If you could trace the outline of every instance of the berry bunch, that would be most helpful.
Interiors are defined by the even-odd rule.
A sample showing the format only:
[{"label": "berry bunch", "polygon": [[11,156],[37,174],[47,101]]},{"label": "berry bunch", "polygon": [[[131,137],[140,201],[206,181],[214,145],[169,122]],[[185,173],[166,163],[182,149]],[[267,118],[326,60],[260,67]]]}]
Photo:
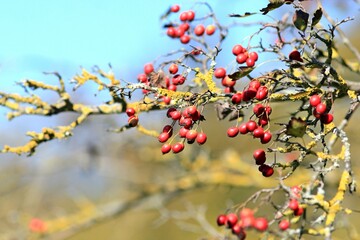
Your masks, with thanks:
[{"label": "berry bunch", "polygon": [[130,127],[134,127],[137,126],[139,120],[137,114],[136,116],[136,112],[134,108],[127,108],[126,111],[127,116],[129,117],[128,120],[128,124]]},{"label": "berry bunch", "polygon": [[[172,119],[173,121],[171,125],[165,125],[162,132],[158,137],[159,142],[164,143],[161,149],[162,153],[164,154],[168,153],[172,150],[173,153],[177,153],[181,152],[184,148],[184,144],[185,140],[189,144],[196,142],[200,145],[204,144],[208,138],[204,132],[198,132],[193,126],[203,120],[204,118],[199,111],[196,106],[188,106],[182,111],[178,110],[175,108],[169,108],[167,112],[167,117]],[[172,139],[168,144],[167,141],[173,136],[173,128],[176,123],[181,127],[176,135],[182,140],[172,145],[171,144]]]},{"label": "berry bunch", "polygon": [[313,111],[313,115],[318,119],[320,119],[321,123],[326,124],[330,124],[333,120],[333,115],[327,112],[330,110],[325,102],[321,102],[321,98],[319,95],[315,94],[316,95],[312,95],[309,100],[310,106],[314,108]]},{"label": "berry bunch", "polygon": [[258,59],[258,54],[255,52],[248,52],[246,48],[239,44],[237,44],[232,48],[232,52],[236,57],[236,59],[237,63],[241,64],[246,63],[247,66],[249,67],[253,67]]}]

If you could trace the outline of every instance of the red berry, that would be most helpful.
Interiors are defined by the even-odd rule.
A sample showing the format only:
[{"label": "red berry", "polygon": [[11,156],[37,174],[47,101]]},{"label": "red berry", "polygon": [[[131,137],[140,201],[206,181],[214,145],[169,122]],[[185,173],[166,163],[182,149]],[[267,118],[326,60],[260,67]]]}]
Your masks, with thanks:
[{"label": "red berry", "polygon": [[169,68],[169,73],[174,74],[176,74],[178,71],[178,65],[174,63],[175,64],[171,64]]},{"label": "red berry", "polygon": [[257,127],[257,125],[255,121],[251,120],[249,120],[246,124],[247,131],[249,132],[253,132]]},{"label": "red berry", "polygon": [[146,83],[148,80],[147,76],[145,75],[147,74],[141,73],[143,74],[139,74],[137,77],[138,81],[142,83]]},{"label": "red berry", "polygon": [[197,111],[197,107],[195,106],[190,106],[186,108],[186,111],[189,116],[190,117],[194,115],[194,113],[195,115]]},{"label": "red berry", "polygon": [[185,138],[187,133],[187,132],[190,130],[184,127],[182,127],[182,129],[181,127],[179,131],[179,135],[181,138]]},{"label": "red berry", "polygon": [[232,53],[236,56],[240,54],[241,53],[243,53],[244,49],[242,46],[243,45],[235,45],[232,49]]},{"label": "red berry", "polygon": [[154,71],[154,67],[153,64],[149,63],[148,63],[144,65],[144,73],[148,75],[149,74]]},{"label": "red berry", "polygon": [[256,165],[263,165],[265,163],[266,159],[266,155],[264,150],[262,149],[258,149],[254,151],[253,156],[256,162]]},{"label": "red berry", "polygon": [[169,27],[168,29],[167,27],[167,35],[170,37],[175,38],[177,36],[176,31],[177,30],[173,27]]},{"label": "red berry", "polygon": [[255,65],[255,61],[253,59],[249,58],[247,58],[246,61],[246,65],[249,67],[253,67]]},{"label": "red berry", "polygon": [[245,63],[248,58],[248,54],[246,53],[241,53],[236,56],[236,61],[240,64],[241,64]]},{"label": "red berry", "polygon": [[236,137],[238,135],[239,131],[238,127],[230,127],[227,131],[228,138],[229,137]]},{"label": "red berry", "polygon": [[174,91],[178,90],[177,89],[176,85],[172,84],[171,83],[168,87],[168,90]]},{"label": "red berry", "polygon": [[166,114],[168,118],[171,118],[171,113],[177,111],[176,108],[172,108],[174,107],[168,109]]},{"label": "red berry", "polygon": [[236,93],[233,95],[231,100],[233,104],[237,104],[241,103],[242,99],[242,93],[238,92],[239,93]]},{"label": "red berry", "polygon": [[301,216],[303,214],[304,210],[302,207],[300,207],[295,210],[294,211],[294,215],[297,216]]},{"label": "red berry", "polygon": [[181,13],[179,17],[180,20],[183,21],[187,21],[188,19],[188,15],[186,11],[185,11]]},{"label": "red berry", "polygon": [[265,111],[268,117],[272,112],[272,108],[270,106],[266,106],[265,109]]},{"label": "red berry", "polygon": [[263,173],[261,174],[265,177],[269,177],[273,175],[274,171],[274,169],[270,166],[264,164],[264,166],[261,172]]},{"label": "red berry", "polygon": [[294,211],[298,209],[299,207],[299,205],[298,200],[294,199],[290,199],[289,203],[288,204],[289,209],[293,210]]},{"label": "red berry", "polygon": [[170,9],[171,12],[175,12],[174,13],[179,11],[180,10],[180,6],[176,4],[174,5],[172,5]]},{"label": "red berry", "polygon": [[261,101],[267,98],[268,92],[268,90],[266,86],[260,86],[258,90],[257,91],[255,98],[260,101]]},{"label": "red berry", "polygon": [[257,229],[257,230],[262,232],[267,230],[268,226],[268,222],[266,218],[260,217],[261,218],[256,218],[254,224],[254,228]]},{"label": "red berry", "polygon": [[186,139],[189,141],[194,141],[196,139],[198,132],[197,134],[196,130],[192,130],[194,129],[190,130],[186,133]]},{"label": "red berry", "polygon": [[183,143],[177,142],[179,143],[175,143],[172,147],[172,149],[173,153],[177,153],[181,152],[184,148],[184,147]]},{"label": "red berry", "polygon": [[264,132],[263,128],[259,126],[259,127],[256,128],[253,132],[253,137],[258,138],[263,138],[264,134]]},{"label": "red berry", "polygon": [[257,93],[258,90],[257,89],[249,88],[243,91],[243,100],[245,101],[249,101],[255,97]]},{"label": "red berry", "polygon": [[185,34],[185,30],[182,28],[179,27],[175,29],[175,31],[176,37],[180,38],[181,37]]},{"label": "red berry", "polygon": [[133,127],[137,126],[139,120],[137,116],[136,115],[132,115],[134,116],[129,117],[128,121],[128,125],[131,127]]},{"label": "red berry", "polygon": [[207,35],[211,35],[216,31],[216,27],[213,25],[209,25],[205,28],[207,29],[205,30]]},{"label": "red berry", "polygon": [[242,123],[239,127],[239,132],[242,134],[247,134],[248,133],[247,124],[248,123]]},{"label": "red berry", "polygon": [[169,105],[171,102],[171,98],[168,96],[163,96],[162,98],[164,103],[167,105]]},{"label": "red berry", "polygon": [[162,146],[161,150],[163,154],[165,154],[169,152],[170,152],[171,148],[171,145],[167,143],[166,143]]},{"label": "red berry", "polygon": [[200,36],[202,36],[204,34],[205,30],[205,28],[203,24],[201,24],[197,25],[194,29],[194,31],[195,35]]},{"label": "red berry", "polygon": [[193,124],[193,122],[191,118],[189,118],[181,117],[179,121],[179,125],[189,129]]},{"label": "red berry", "polygon": [[263,137],[261,139],[261,143],[264,144],[265,144],[271,141],[272,135],[269,131],[265,131]]},{"label": "red berry", "polygon": [[171,112],[170,115],[171,118],[176,121],[177,119],[178,121],[181,117],[181,115],[180,111],[176,111],[178,110]]},{"label": "red berry", "polygon": [[260,126],[265,126],[268,124],[269,120],[269,117],[268,119],[267,115],[263,115],[259,118],[258,123]]},{"label": "red berry", "polygon": [[254,211],[252,209],[248,208],[243,208],[240,212],[239,214],[241,219],[249,217],[253,217],[254,215]]},{"label": "red berry", "polygon": [[205,143],[207,139],[207,137],[205,133],[198,133],[197,137],[196,139],[197,143],[201,145]]},{"label": "red berry", "polygon": [[188,23],[182,23],[184,24],[180,24],[179,27],[181,29],[185,32],[188,30],[189,30],[190,26]]},{"label": "red berry", "polygon": [[181,43],[186,44],[190,42],[190,36],[189,35],[185,35],[184,33],[184,35],[180,37],[180,39]]},{"label": "red berry", "polygon": [[315,95],[311,96],[309,100],[310,104],[312,107],[316,107],[317,105],[321,103],[321,99],[319,95]]},{"label": "red berry", "polygon": [[222,79],[222,80],[221,82],[223,86],[228,87],[233,87],[236,83],[236,81],[233,81],[230,77],[226,76]]},{"label": "red berry", "polygon": [[226,72],[225,68],[219,67],[221,68],[217,68],[214,72],[214,75],[215,77],[221,79],[219,78],[224,78],[226,76]]},{"label": "red berry", "polygon": [[245,228],[253,227],[255,220],[254,216],[247,216],[242,218],[241,217],[242,226]]},{"label": "red berry", "polygon": [[230,93],[234,93],[235,91],[234,87],[232,86],[228,87],[225,87],[224,92],[224,93],[228,93],[226,94]]},{"label": "red berry", "polygon": [[302,60],[301,55],[299,51],[295,50],[294,49],[291,53],[290,51],[289,58],[290,60],[294,60],[298,61],[303,62],[303,58]]},{"label": "red berry", "polygon": [[191,10],[187,11],[187,20],[189,21],[193,21],[195,17],[195,12]]},{"label": "red berry", "polygon": [[218,216],[217,219],[217,225],[220,226],[225,225],[227,221],[227,216],[224,214],[222,214]]},{"label": "red berry", "polygon": [[234,213],[229,213],[227,216],[227,223],[228,227],[232,227],[238,222],[238,218],[236,214]]},{"label": "red berry", "polygon": [[129,117],[133,116],[135,113],[135,109],[133,108],[127,108],[126,111],[126,113],[128,116]]},{"label": "red berry", "polygon": [[315,118],[320,119],[321,115],[322,114],[319,114],[316,110],[316,108],[313,109],[313,116],[314,114]]},{"label": "red berry", "polygon": [[325,103],[319,103],[316,107],[316,109],[315,107],[317,113],[321,115],[325,113],[326,113],[327,109],[327,107]]},{"label": "red berry", "polygon": [[162,132],[158,137],[159,142],[163,143],[167,141],[169,139],[170,135],[168,132]]},{"label": "red berry", "polygon": [[253,60],[253,61],[257,61],[258,59],[258,54],[255,52],[250,52],[249,54],[249,58]]},{"label": "red berry", "polygon": [[242,232],[244,231],[242,226],[238,223],[234,225],[234,227],[233,225],[231,229],[233,234],[238,235]]},{"label": "red berry", "polygon": [[253,108],[253,111],[256,116],[258,117],[264,113],[265,109],[265,107],[260,103],[256,104]]},{"label": "red berry", "polygon": [[290,224],[290,222],[286,219],[284,219],[280,221],[279,224],[279,229],[283,231],[287,230],[289,228]]},{"label": "red berry", "polygon": [[169,134],[169,137],[171,137],[173,133],[173,127],[170,125],[166,125],[163,127],[163,131],[161,132],[165,132]]},{"label": "red berry", "polygon": [[249,84],[249,88],[255,89],[258,90],[261,85],[260,81],[256,80],[252,80]]},{"label": "red berry", "polygon": [[333,120],[333,115],[329,113],[324,113],[326,114],[322,114],[320,117],[320,121],[324,124],[330,124]]}]

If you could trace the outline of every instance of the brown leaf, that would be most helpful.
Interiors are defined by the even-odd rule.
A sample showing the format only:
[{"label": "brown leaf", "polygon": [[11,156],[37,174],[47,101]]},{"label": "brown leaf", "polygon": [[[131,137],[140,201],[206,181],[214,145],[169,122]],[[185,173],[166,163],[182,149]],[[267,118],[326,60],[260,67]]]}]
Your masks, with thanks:
[{"label": "brown leaf", "polygon": [[321,20],[323,12],[322,13],[322,8],[320,8],[316,10],[313,16],[311,24],[311,29]]},{"label": "brown leaf", "polygon": [[165,88],[166,87],[165,78],[165,74],[161,69],[157,72],[154,71],[149,74],[149,80],[150,86],[155,87]]},{"label": "brown leaf", "polygon": [[254,68],[255,67],[247,67],[241,66],[240,68],[239,66],[239,71],[233,73],[228,75],[228,77],[232,79],[234,81],[235,81],[241,78],[246,76],[252,72]]},{"label": "brown leaf", "polygon": [[282,6],[285,2],[284,0],[269,0],[270,3],[267,6],[267,7],[261,9],[260,12],[262,12],[264,16],[265,15],[270,11],[274,10]]},{"label": "brown leaf", "polygon": [[229,14],[229,17],[233,17],[242,18],[257,14],[257,13],[252,12],[254,13],[246,12],[243,14]]}]

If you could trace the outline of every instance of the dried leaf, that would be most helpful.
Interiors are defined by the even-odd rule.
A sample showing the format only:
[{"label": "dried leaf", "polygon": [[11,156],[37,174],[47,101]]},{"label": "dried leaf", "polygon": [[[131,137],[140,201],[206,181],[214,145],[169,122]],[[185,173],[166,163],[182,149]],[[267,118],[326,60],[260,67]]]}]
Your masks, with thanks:
[{"label": "dried leaf", "polygon": [[322,16],[322,8],[320,8],[316,10],[313,16],[311,24],[311,29],[321,20]]},{"label": "dried leaf", "polygon": [[150,86],[155,87],[165,88],[166,86],[165,79],[165,75],[163,71],[161,70],[160,70],[157,72],[154,71],[149,74],[149,80]]},{"label": "dried leaf", "polygon": [[295,14],[293,16],[293,22],[296,28],[299,30],[304,32],[307,27],[309,16],[309,14],[301,10],[296,10]]},{"label": "dried leaf", "polygon": [[243,14],[229,14],[229,17],[234,17],[241,18],[246,17],[257,14],[258,13],[252,12],[254,13],[246,12]]},{"label": "dried leaf", "polygon": [[241,78],[246,76],[252,72],[254,68],[255,67],[245,67],[241,66],[240,68],[239,66],[239,71],[233,73],[228,75],[228,77],[232,79],[234,81],[235,81]]},{"label": "dried leaf", "polygon": [[231,121],[236,120],[239,118],[244,116],[243,112],[239,111],[240,110],[233,109],[233,110],[229,115],[229,119],[227,120]]},{"label": "dried leaf", "polygon": [[171,11],[171,7],[169,7],[165,13],[160,16],[161,21],[162,20],[166,18],[170,15]]},{"label": "dried leaf", "polygon": [[229,103],[219,103],[215,104],[215,111],[216,109],[218,119],[221,120],[225,119],[232,111],[230,107]]},{"label": "dried leaf", "polygon": [[305,134],[307,123],[303,120],[300,118],[298,118],[292,117],[287,126],[286,130],[286,134],[295,137],[301,137]]},{"label": "dried leaf", "polygon": [[265,15],[268,13],[268,12],[278,8],[282,6],[285,2],[284,0],[269,0],[270,3],[267,6],[267,7],[261,9],[260,12],[264,13],[262,14]]}]

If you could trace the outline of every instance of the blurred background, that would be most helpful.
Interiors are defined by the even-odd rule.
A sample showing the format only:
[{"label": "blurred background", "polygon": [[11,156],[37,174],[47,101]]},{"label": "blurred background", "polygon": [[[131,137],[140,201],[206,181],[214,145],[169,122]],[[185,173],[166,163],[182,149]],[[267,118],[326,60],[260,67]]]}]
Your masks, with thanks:
[{"label": "blurred background", "polygon": [[[32,157],[7,154],[0,155],[0,239],[141,239],[198,239],[210,233],[183,222],[188,219],[177,211],[187,211],[194,208],[204,213],[214,227],[216,215],[225,211],[227,207],[245,200],[259,186],[245,181],[237,187],[206,185],[172,195],[156,194],[152,197],[137,195],[138,189],[150,182],[165,183],[184,176],[188,166],[197,168],[191,161],[204,161],[219,161],[226,159],[241,158],[246,164],[251,162],[250,156],[257,143],[243,139],[230,139],[225,137],[226,129],[233,124],[226,121],[219,122],[213,109],[209,108],[206,112],[206,122],[201,126],[208,135],[208,142],[201,148],[194,146],[182,155],[161,156],[160,146],[156,139],[142,135],[132,129],[121,134],[109,133],[106,129],[120,127],[126,123],[125,116],[94,116],[76,129],[73,137],[62,141],[52,141],[41,145]],[[179,42],[167,37],[159,17],[173,4],[179,4],[183,10],[193,8],[195,1],[144,1],[84,0],[72,1],[18,0],[20,1],[1,1],[0,28],[2,32],[0,39],[0,91],[24,94],[23,89],[16,83],[24,79],[34,79],[56,85],[56,78],[42,73],[58,71],[67,83],[83,68],[90,69],[95,65],[107,70],[110,63],[117,78],[135,82],[137,75],[143,71],[143,65],[168,52],[183,47]],[[74,114],[62,114],[54,117],[24,116],[7,122],[6,109],[0,108],[0,146],[6,144],[13,146],[24,144],[29,138],[25,135],[27,131],[40,131],[42,127],[51,127],[69,124],[74,118]],[[354,21],[345,24],[343,30],[359,49],[360,36],[353,30],[359,27],[359,5],[352,1],[337,0],[324,3],[328,11],[338,21],[348,16],[356,17]],[[260,7],[266,6],[267,1],[217,1],[209,1],[221,23],[230,24],[234,19],[229,19],[228,14],[258,11]],[[250,26],[245,28],[235,28],[230,32],[217,63],[224,66],[233,61],[230,48],[236,43],[240,43],[259,28]],[[97,85],[87,84],[73,94],[76,101],[88,104],[98,104],[107,101],[107,96],[97,91]],[[149,119],[147,126],[159,131],[168,123],[163,112],[141,114],[139,119]],[[35,217],[54,227],[54,233],[48,236],[30,233],[28,225]],[[359,125],[353,120],[348,127],[353,148],[353,156],[360,154],[358,137]],[[286,107],[274,103],[274,119],[287,122]],[[345,102],[338,102],[333,109],[341,118],[346,113]],[[269,17],[256,15],[240,21],[269,21]],[[280,16],[292,8],[286,7],[268,14],[274,17]],[[275,65],[266,64],[254,74],[264,72]],[[41,96],[51,102],[57,97],[40,92]],[[305,4],[310,9],[316,9],[315,0]],[[350,205],[360,201],[357,195],[350,198]],[[272,56],[263,55],[259,61],[269,60]],[[262,40],[267,42],[275,40],[265,35]],[[352,120],[358,119],[360,115],[356,113]],[[196,4],[194,10],[202,11]],[[95,215],[98,222],[91,221]],[[340,44],[340,50],[347,50]],[[66,88],[71,91],[70,83]],[[168,216],[175,213],[173,219]]]}]

